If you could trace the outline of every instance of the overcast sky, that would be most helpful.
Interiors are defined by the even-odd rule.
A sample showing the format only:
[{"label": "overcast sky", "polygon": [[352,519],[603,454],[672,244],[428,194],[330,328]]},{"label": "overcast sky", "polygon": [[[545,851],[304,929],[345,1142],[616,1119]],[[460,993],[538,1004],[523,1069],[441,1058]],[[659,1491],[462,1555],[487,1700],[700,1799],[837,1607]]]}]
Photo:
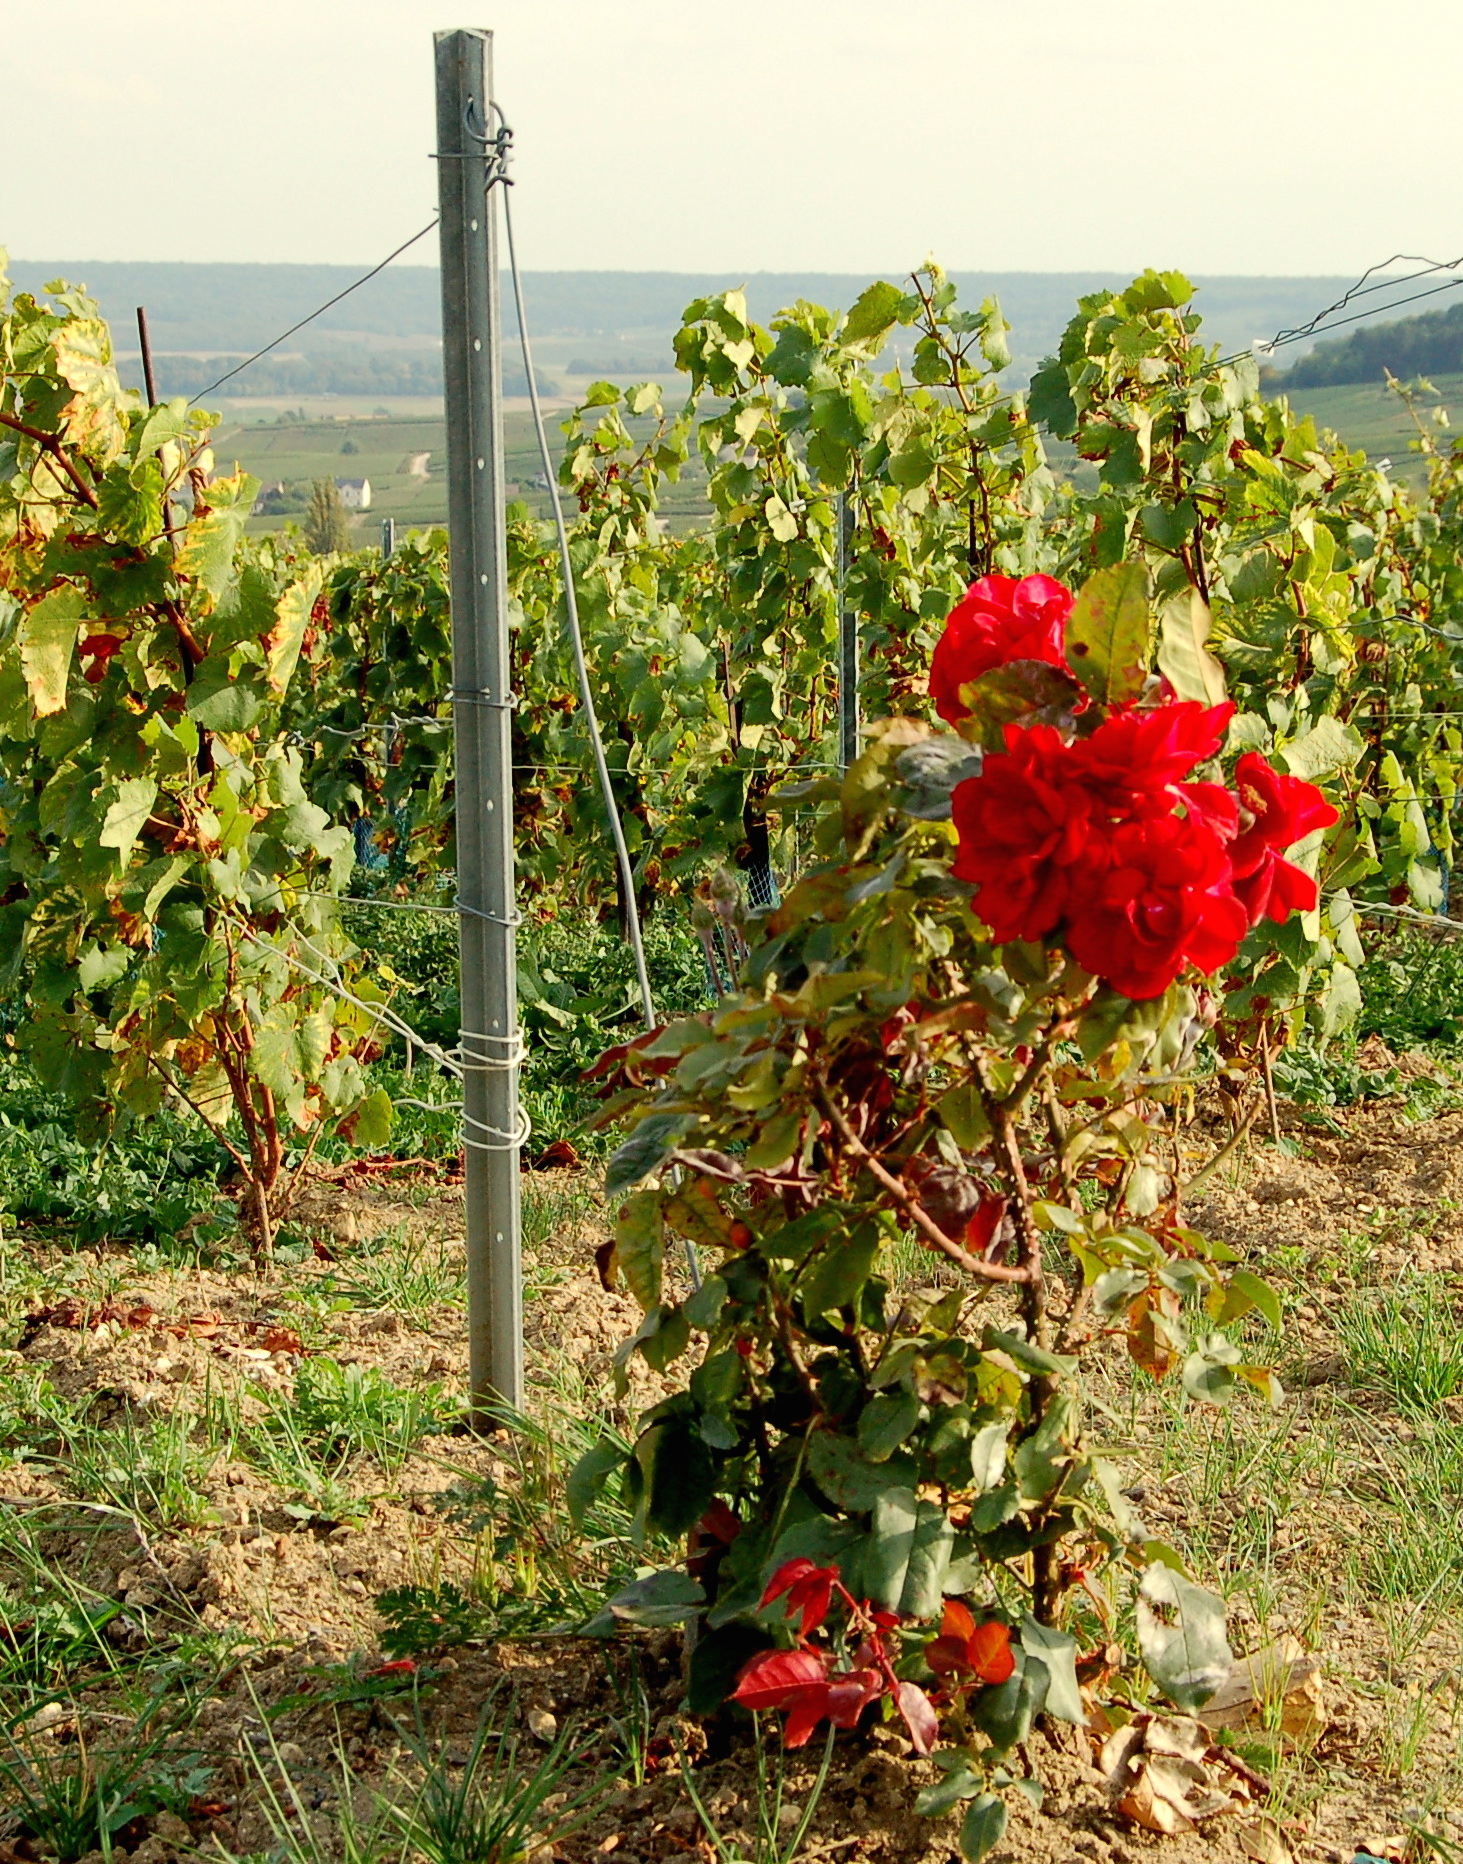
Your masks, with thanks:
[{"label": "overcast sky", "polygon": [[[433,213],[431,29],[462,24],[494,28],[498,97],[517,135],[516,215],[525,263],[536,268],[866,271],[911,265],[931,251],[953,268],[1057,270],[1177,265],[1199,273],[1353,273],[1397,250],[1448,259],[1463,250],[1457,121],[1463,5],[1444,0],[926,0],[497,0],[458,18],[437,0],[68,0],[62,13],[29,0],[0,0],[0,71],[7,156],[0,177],[0,242],[21,258],[372,262]],[[436,257],[428,240],[410,258]]]}]

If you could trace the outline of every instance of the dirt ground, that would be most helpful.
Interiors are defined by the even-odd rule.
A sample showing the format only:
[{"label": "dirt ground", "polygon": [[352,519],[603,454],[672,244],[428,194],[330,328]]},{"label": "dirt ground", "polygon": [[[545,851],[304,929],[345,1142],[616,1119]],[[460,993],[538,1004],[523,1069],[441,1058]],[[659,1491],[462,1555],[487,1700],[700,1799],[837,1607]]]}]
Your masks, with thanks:
[{"label": "dirt ground", "polygon": [[[386,1669],[376,1599],[396,1587],[453,1584],[471,1596],[497,1551],[446,1502],[465,1485],[510,1490],[524,1478],[524,1456],[507,1433],[486,1440],[459,1430],[428,1436],[388,1474],[358,1458],[336,1484],[339,1518],[301,1501],[252,1455],[222,1447],[191,1479],[200,1504],[159,1522],[102,1500],[60,1456],[0,1442],[0,1507],[50,1565],[95,1599],[121,1602],[107,1636],[137,1662],[202,1636],[221,1652],[193,1731],[213,1781],[187,1808],[125,1827],[114,1855],[149,1864],[198,1853],[242,1857],[280,1849],[262,1781],[288,1774],[301,1800],[285,1821],[314,1824],[322,1856],[338,1849],[342,1792],[359,1808],[412,1772],[414,1728],[460,1762],[486,1701],[510,1702],[527,1753],[547,1752],[556,1729],[579,1728],[587,1745],[573,1779],[623,1760],[627,1717],[638,1717],[639,1777],[620,1782],[578,1832],[534,1853],[538,1860],[716,1864],[676,1753],[734,1853],[772,1860],[755,1842],[753,1755],[744,1727],[682,1722],[680,1634],[672,1629],[595,1642],[547,1635],[478,1639]],[[1196,1226],[1234,1246],[1284,1291],[1293,1316],[1281,1372],[1290,1394],[1272,1420],[1249,1406],[1255,1451],[1230,1455],[1231,1490],[1209,1479],[1220,1438],[1179,1437],[1157,1399],[1119,1400],[1131,1379],[1112,1369],[1110,1433],[1149,1529],[1194,1554],[1201,1578],[1226,1589],[1237,1652],[1290,1635],[1320,1661],[1319,1707],[1298,1736],[1255,1729],[1237,1751],[1257,1778],[1248,1808],[1205,1820],[1194,1836],[1158,1838],[1115,1810],[1089,1740],[1068,1726],[1033,1736],[1029,1758],[1047,1783],[1040,1812],[1012,1793],[1010,1828],[992,1857],[1045,1864],[1299,1858],[1346,1864],[1359,1849],[1400,1858],[1408,1829],[1428,1819],[1444,1855],[1463,1841],[1463,1649],[1452,1609],[1359,1582],[1357,1559],[1388,1526],[1364,1477],[1407,1427],[1372,1393],[1352,1391],[1334,1315],[1359,1292],[1423,1273],[1456,1301],[1463,1272],[1463,1112],[1412,1125],[1392,1102],[1317,1124],[1286,1113],[1286,1151],[1254,1140],[1229,1176],[1210,1178],[1186,1209]],[[263,1276],[154,1264],[100,1251],[43,1264],[17,1305],[0,1377],[18,1417],[41,1377],[98,1433],[143,1434],[171,1416],[226,1417],[239,1443],[288,1396],[310,1357],[378,1370],[399,1387],[435,1386],[439,1408],[461,1394],[465,1321],[456,1297],[407,1308],[385,1293],[345,1295],[349,1264],[378,1243],[433,1251],[448,1292],[461,1252],[460,1208],[453,1189],[324,1186],[300,1214],[319,1253]],[[581,1186],[567,1198],[546,1174],[531,1188],[552,1220],[529,1263],[529,1358],[539,1405],[628,1425],[656,1384],[644,1377],[622,1404],[609,1391],[612,1352],[639,1320],[631,1301],[601,1289],[592,1262],[600,1222]],[[916,1818],[912,1799],[933,1774],[891,1727],[840,1736],[803,1856],[897,1864],[954,1857],[957,1817]],[[77,1733],[77,1701],[109,1701],[107,1680],[0,1703],[0,1718],[61,1755]],[[786,1769],[783,1837],[795,1826],[821,1757],[819,1739]],[[36,1855],[14,1815],[0,1830],[2,1864]]]}]

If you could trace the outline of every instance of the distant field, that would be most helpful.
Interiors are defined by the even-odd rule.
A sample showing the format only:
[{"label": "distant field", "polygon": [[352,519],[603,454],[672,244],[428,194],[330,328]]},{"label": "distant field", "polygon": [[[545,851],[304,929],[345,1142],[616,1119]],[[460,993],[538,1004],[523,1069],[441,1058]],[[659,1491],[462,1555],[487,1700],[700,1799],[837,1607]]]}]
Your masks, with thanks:
[{"label": "distant field", "polygon": [[[406,527],[444,524],[447,514],[445,430],[439,403],[396,404],[386,416],[329,403],[305,407],[313,419],[281,423],[253,405],[247,419],[236,406],[219,430],[214,451],[221,471],[236,461],[263,482],[303,483],[326,477],[370,479],[373,497],[371,509],[357,523],[360,542],[372,542],[379,519],[389,515]],[[1295,390],[1291,404],[1375,459],[1390,458],[1393,475],[1415,485],[1423,478],[1423,464],[1409,444],[1416,435],[1403,406],[1379,384]],[[513,492],[544,516],[549,510],[547,497],[530,483],[541,471],[528,412],[512,405],[505,414],[506,476]],[[694,461],[681,485],[668,488],[663,512],[678,529],[707,517],[704,470]],[[1463,374],[1435,379],[1440,401],[1456,426],[1463,426]],[[409,455],[428,453],[426,479],[412,477],[405,470]],[[550,443],[556,455],[562,445],[559,408],[549,412]],[[281,527],[283,516],[250,519],[254,533]],[[1068,449],[1053,447],[1053,463],[1063,470]]]},{"label": "distant field", "polygon": [[[1352,448],[1363,448],[1370,459],[1390,458],[1393,476],[1416,484],[1424,476],[1424,464],[1411,445],[1417,431],[1402,403],[1382,383],[1314,388],[1299,388],[1288,394],[1293,408],[1311,415],[1319,426],[1335,430]],[[1463,428],[1463,374],[1432,378],[1439,397],[1422,402],[1425,409],[1440,405],[1448,411],[1451,429]],[[1437,435],[1445,446],[1451,430],[1443,429]]]},{"label": "distant field", "polygon": [[[266,485],[279,481],[292,485],[327,478],[368,478],[373,504],[356,522],[359,542],[372,542],[380,520],[388,515],[407,527],[443,524],[447,516],[445,425],[440,413],[428,415],[355,418],[338,415],[306,422],[226,421],[218,431],[213,448],[218,469],[226,472],[235,462]],[[505,474],[511,493],[546,517],[550,506],[546,494],[531,483],[542,471],[529,413],[512,410],[505,414]],[[697,463],[680,486],[669,488],[663,511],[677,527],[707,515],[703,473]],[[248,527],[253,534],[280,528],[294,516],[252,517]],[[548,416],[550,446],[556,458],[563,444],[556,410]],[[426,478],[413,477],[406,469],[410,455],[428,454]]]}]

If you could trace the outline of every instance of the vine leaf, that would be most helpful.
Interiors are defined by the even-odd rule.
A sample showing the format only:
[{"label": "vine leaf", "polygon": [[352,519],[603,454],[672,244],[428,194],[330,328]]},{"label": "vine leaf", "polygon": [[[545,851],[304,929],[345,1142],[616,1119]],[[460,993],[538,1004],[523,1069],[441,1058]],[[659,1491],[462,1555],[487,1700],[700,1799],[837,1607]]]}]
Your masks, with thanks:
[{"label": "vine leaf", "polygon": [[1121,705],[1135,700],[1143,690],[1153,631],[1146,567],[1130,562],[1098,571],[1081,589],[1066,626],[1066,658],[1090,695],[1104,705]]},{"label": "vine leaf", "polygon": [[1162,610],[1157,665],[1181,700],[1194,700],[1211,707],[1222,703],[1227,695],[1223,666],[1207,646],[1212,629],[1212,618],[1208,607],[1196,591],[1190,589],[1168,602]]},{"label": "vine leaf", "polygon": [[39,718],[51,715],[64,708],[69,673],[79,626],[88,604],[81,589],[67,586],[52,591],[27,612],[19,631],[21,665],[31,701]]}]

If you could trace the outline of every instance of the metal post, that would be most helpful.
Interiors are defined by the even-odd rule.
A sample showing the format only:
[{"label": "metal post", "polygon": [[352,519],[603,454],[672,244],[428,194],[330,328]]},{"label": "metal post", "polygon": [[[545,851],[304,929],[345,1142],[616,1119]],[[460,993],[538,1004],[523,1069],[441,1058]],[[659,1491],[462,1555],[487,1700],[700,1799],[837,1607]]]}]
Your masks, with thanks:
[{"label": "metal post", "polygon": [[383,561],[389,559],[394,552],[396,537],[396,525],[394,517],[387,516],[382,519],[380,529],[381,541],[380,548]]},{"label": "metal post", "polygon": [[456,826],[461,979],[470,1387],[476,1399],[523,1403],[523,1372],[516,977],[509,684],[496,193],[489,194],[490,152],[485,142],[491,92],[491,34],[458,29],[434,34],[456,737]]},{"label": "metal post", "polygon": [[839,624],[839,765],[845,771],[856,761],[859,754],[860,710],[859,705],[859,637],[857,612],[848,600],[847,583],[853,535],[853,509],[848,493],[840,493],[838,506],[839,526],[837,569]]},{"label": "metal post", "polygon": [[146,307],[138,306],[136,310],[145,393],[150,407],[158,406],[158,401]]}]

